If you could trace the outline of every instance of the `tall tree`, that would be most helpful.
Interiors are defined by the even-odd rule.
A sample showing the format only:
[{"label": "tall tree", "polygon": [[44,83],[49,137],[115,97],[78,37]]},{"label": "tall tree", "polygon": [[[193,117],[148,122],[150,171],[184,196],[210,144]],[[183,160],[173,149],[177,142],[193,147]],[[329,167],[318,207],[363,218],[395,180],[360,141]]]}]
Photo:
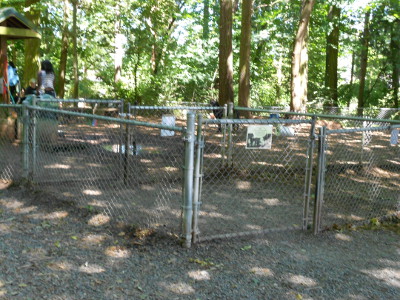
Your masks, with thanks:
[{"label": "tall tree", "polygon": [[220,0],[220,32],[219,55],[219,100],[220,106],[234,101],[233,78],[233,61],[232,38],[233,7],[232,0]]},{"label": "tall tree", "polygon": [[399,103],[399,96],[400,74],[400,18],[398,14],[400,12],[399,5],[398,1],[393,1],[394,4],[394,8],[397,13],[397,18],[392,22],[391,31],[391,40],[390,47],[391,51],[392,73],[393,98],[393,104],[395,108],[400,108]]},{"label": "tall tree", "polygon": [[68,27],[69,21],[69,0],[64,0],[63,13],[62,37],[61,44],[60,63],[59,67],[58,86],[58,94],[59,98],[64,98],[65,94],[66,71],[67,69],[68,48],[69,42],[69,31]]},{"label": "tall tree", "polygon": [[[25,65],[22,85],[27,85],[30,79],[35,78],[36,79],[40,64],[39,57],[40,39],[25,39]],[[31,22],[37,26],[39,26],[40,22],[40,9],[38,6],[41,0],[25,0],[25,15]]]},{"label": "tall tree", "polygon": [[241,26],[240,49],[239,74],[239,97],[238,102],[239,106],[245,107],[249,107],[250,97],[250,63],[251,29],[251,20],[253,5],[253,0],[248,0],[246,1],[242,1],[242,17]]},{"label": "tall tree", "polygon": [[359,83],[358,104],[358,115],[361,116],[363,115],[363,109],[365,105],[365,87],[366,75],[368,59],[369,37],[369,22],[371,10],[368,7],[365,13],[364,30],[361,39],[361,44],[360,67],[360,79]]},{"label": "tall tree", "polygon": [[303,0],[299,24],[294,43],[292,58],[291,88],[291,100],[290,107],[292,111],[301,112],[306,111],[307,95],[307,91],[308,77],[307,79],[308,65],[307,43],[308,35],[308,28],[313,7],[315,3],[315,0]]},{"label": "tall tree", "polygon": [[79,80],[78,63],[77,34],[78,36],[77,23],[77,11],[78,1],[76,0],[72,0],[73,12],[73,18],[72,33],[73,55],[73,75],[74,79],[73,92],[73,98],[76,98],[75,99],[79,97]]},{"label": "tall tree", "polygon": [[330,23],[330,27],[329,32],[327,36],[326,57],[325,78],[325,87],[327,91],[329,104],[334,106],[338,106],[338,64],[339,42],[339,28],[340,8],[335,5],[329,7],[328,19]]},{"label": "tall tree", "polygon": [[121,34],[121,30],[120,9],[120,5],[118,2],[116,6],[116,11],[115,16],[116,14],[115,27],[115,37],[114,46],[115,50],[114,63],[114,82],[116,83],[120,81],[121,79],[122,62],[123,58],[123,54],[124,54],[122,41],[124,40],[124,36]]},{"label": "tall tree", "polygon": [[209,30],[210,12],[210,5],[209,0],[203,0],[203,6],[204,4],[203,13],[203,39],[206,40],[209,38]]}]

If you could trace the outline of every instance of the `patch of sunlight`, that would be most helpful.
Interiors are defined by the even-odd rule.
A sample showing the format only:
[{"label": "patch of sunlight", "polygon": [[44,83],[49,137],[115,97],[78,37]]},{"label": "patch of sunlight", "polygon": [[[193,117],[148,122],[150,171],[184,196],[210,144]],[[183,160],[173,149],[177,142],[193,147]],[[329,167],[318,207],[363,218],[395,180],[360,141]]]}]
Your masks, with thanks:
[{"label": "patch of sunlight", "polygon": [[294,284],[301,285],[305,286],[312,287],[317,285],[317,283],[314,279],[301,275],[293,275],[288,278],[288,281]]},{"label": "patch of sunlight", "polygon": [[87,261],[85,264],[79,267],[79,271],[85,273],[91,274],[100,273],[104,272],[106,270],[102,267],[94,264],[89,264]]},{"label": "patch of sunlight", "polygon": [[21,214],[31,213],[32,212],[37,210],[37,206],[30,206],[28,207],[18,208],[14,210],[14,213]]},{"label": "patch of sunlight", "polygon": [[206,280],[210,280],[210,275],[208,271],[204,270],[198,270],[194,271],[189,271],[188,273],[189,277],[193,278],[194,279],[199,281]]},{"label": "patch of sunlight", "polygon": [[3,206],[10,209],[15,209],[23,206],[24,204],[24,202],[22,202],[15,200],[1,200],[0,203]]},{"label": "patch of sunlight", "polygon": [[154,161],[147,159],[140,159],[140,162],[143,163],[151,163]]},{"label": "patch of sunlight", "polygon": [[90,202],[89,205],[95,207],[93,206],[100,207],[108,207],[108,203],[105,201],[94,200]]},{"label": "patch of sunlight", "polygon": [[71,263],[64,261],[60,262],[52,262],[47,265],[50,269],[57,271],[67,271],[72,270],[74,266]]},{"label": "patch of sunlight", "polygon": [[264,228],[261,226],[257,225],[247,224],[246,227],[247,228],[251,230],[261,230]]},{"label": "patch of sunlight", "polygon": [[396,268],[383,268],[385,269],[366,270],[362,270],[363,273],[369,276],[371,276],[380,280],[391,286],[398,288],[400,288],[400,270]]},{"label": "patch of sunlight", "polygon": [[92,190],[86,189],[88,190],[84,190],[83,193],[84,194],[86,195],[97,196],[101,195],[103,193],[99,190]]},{"label": "patch of sunlight", "polygon": [[183,282],[178,282],[180,283],[170,283],[172,284],[161,283],[162,286],[168,290],[177,294],[181,294],[185,295],[192,294],[195,292],[194,288],[188,284]]},{"label": "patch of sunlight", "polygon": [[264,198],[263,201],[266,205],[271,206],[277,206],[282,205],[282,204],[279,199],[275,198]]},{"label": "patch of sunlight", "polygon": [[39,213],[30,215],[31,218],[36,219],[52,220],[65,218],[66,217],[68,216],[68,212],[64,211],[54,211],[56,212],[48,213],[49,214]]},{"label": "patch of sunlight", "polygon": [[163,169],[168,172],[176,172],[180,171],[178,168],[174,167],[167,167],[169,166],[163,168]]},{"label": "patch of sunlight", "polygon": [[91,167],[100,167],[101,165],[102,164],[94,163],[87,163],[86,166]]},{"label": "patch of sunlight", "polygon": [[93,245],[96,244],[100,244],[106,240],[107,238],[108,237],[104,235],[90,234],[88,235],[81,240],[84,242],[84,243]]},{"label": "patch of sunlight", "polygon": [[109,222],[110,221],[110,217],[106,215],[100,214],[96,214],[98,215],[93,216],[88,222],[89,225],[94,226],[100,226],[105,224]]},{"label": "patch of sunlight", "polygon": [[11,229],[9,225],[4,224],[0,224],[0,235],[10,233],[11,231]]},{"label": "patch of sunlight", "polygon": [[347,242],[353,241],[353,238],[348,235],[340,233],[336,233],[338,234],[335,234],[336,239],[344,241],[349,241]]},{"label": "patch of sunlight", "polygon": [[377,261],[388,266],[399,267],[400,267],[400,261],[396,261],[385,259],[380,259]]},{"label": "patch of sunlight", "polygon": [[154,191],[155,189],[155,187],[154,186],[146,185],[142,185],[141,188],[142,190],[149,191]]},{"label": "patch of sunlight", "polygon": [[70,169],[71,167],[70,165],[60,164],[53,164],[51,165],[47,165],[43,167],[46,169]]},{"label": "patch of sunlight", "polygon": [[66,197],[73,197],[74,195],[70,192],[63,192],[62,195]]},{"label": "patch of sunlight", "polygon": [[256,275],[261,276],[265,276],[270,277],[274,276],[273,272],[268,268],[253,267],[250,271]]},{"label": "patch of sunlight", "polygon": [[130,256],[130,251],[127,249],[123,247],[119,246],[110,246],[105,250],[105,254],[108,256],[110,256],[116,258],[126,258]]},{"label": "patch of sunlight", "polygon": [[3,289],[0,289],[0,297],[2,297],[6,295],[7,293],[7,291]]},{"label": "patch of sunlight", "polygon": [[364,218],[351,214],[352,215],[335,214],[331,214],[333,213],[329,214],[329,216],[333,216],[332,217],[341,219],[345,220],[349,220],[360,221],[364,220]]},{"label": "patch of sunlight", "polygon": [[244,190],[250,190],[251,188],[251,182],[249,181],[238,181],[236,184],[236,188]]}]

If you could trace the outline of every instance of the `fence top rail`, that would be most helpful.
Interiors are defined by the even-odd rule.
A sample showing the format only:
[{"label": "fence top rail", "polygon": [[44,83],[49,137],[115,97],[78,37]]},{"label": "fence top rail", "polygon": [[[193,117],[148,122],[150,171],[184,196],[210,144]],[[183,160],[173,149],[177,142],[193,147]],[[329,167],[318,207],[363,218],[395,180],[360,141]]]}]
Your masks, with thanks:
[{"label": "fence top rail", "polygon": [[278,111],[274,110],[258,109],[254,108],[238,107],[233,108],[238,111],[262,112],[269,113],[279,113],[289,115],[298,116],[313,117],[321,119],[339,119],[346,120],[365,121],[372,122],[385,123],[400,124],[400,120],[379,119],[362,117],[341,116],[337,115],[318,114],[310,113],[300,113],[294,112]]},{"label": "fence top rail", "polygon": [[0,108],[22,108],[22,105],[20,104],[0,104]]},{"label": "fence top rail", "polygon": [[282,119],[272,118],[270,119],[204,119],[202,120],[202,124],[311,124],[314,122],[311,120],[304,120]]},{"label": "fence top rail", "polygon": [[53,102],[72,103],[112,103],[116,103],[120,104],[122,100],[111,100],[93,99],[55,99],[57,98],[51,99],[47,98],[47,99],[36,98],[36,102]]},{"label": "fence top rail", "polygon": [[185,132],[185,127],[172,126],[160,124],[150,123],[140,121],[124,119],[120,118],[109,117],[103,116],[84,113],[74,112],[56,109],[46,108],[38,106],[27,105],[27,108],[37,111],[51,112],[59,114],[92,119],[101,120],[123,124],[125,124],[155,128],[168,130],[172,131]]},{"label": "fence top rail", "polygon": [[362,128],[357,128],[345,129],[327,130],[326,131],[327,134],[348,133],[353,132],[362,132],[381,131],[385,131],[395,129],[399,129],[400,127],[400,125],[393,125],[391,126],[372,127]]},{"label": "fence top rail", "polygon": [[134,106],[130,105],[129,108],[131,110],[137,109],[138,110],[185,110],[208,110],[223,109],[223,107],[203,106]]}]

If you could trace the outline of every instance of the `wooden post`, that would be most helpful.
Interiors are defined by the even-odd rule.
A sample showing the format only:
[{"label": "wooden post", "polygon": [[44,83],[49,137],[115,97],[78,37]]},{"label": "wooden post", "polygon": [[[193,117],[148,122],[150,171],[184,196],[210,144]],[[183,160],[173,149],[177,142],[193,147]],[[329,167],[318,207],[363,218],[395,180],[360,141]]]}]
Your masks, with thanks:
[{"label": "wooden post", "polygon": [[[7,40],[5,36],[0,36],[0,78],[3,78],[7,83],[8,81],[7,74]],[[2,103],[6,103],[6,104],[10,103],[9,94],[7,93],[4,94],[3,89],[3,79],[0,85],[1,90],[2,88]]]}]

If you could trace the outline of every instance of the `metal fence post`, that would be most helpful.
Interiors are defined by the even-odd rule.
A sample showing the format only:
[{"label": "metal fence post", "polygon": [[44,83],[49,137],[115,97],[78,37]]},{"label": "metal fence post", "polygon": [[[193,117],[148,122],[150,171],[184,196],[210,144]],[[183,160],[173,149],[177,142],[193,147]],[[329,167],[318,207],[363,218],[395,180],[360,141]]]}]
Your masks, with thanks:
[{"label": "metal fence post", "polygon": [[[36,172],[37,156],[37,110],[35,109],[31,112],[33,113],[32,126],[32,162],[30,170],[30,177],[33,181],[33,177]],[[35,95],[32,100],[32,105],[35,106],[37,105],[37,99]]]},{"label": "metal fence post", "polygon": [[202,172],[201,168],[202,164],[202,160],[204,145],[204,139],[202,135],[202,115],[198,113],[197,120],[197,133],[196,146],[197,144],[195,161],[194,176],[193,199],[193,217],[192,228],[193,226],[192,243],[197,243],[199,235],[198,220],[199,209],[201,204],[201,190]]},{"label": "metal fence post", "polygon": [[317,177],[315,195],[314,217],[313,224],[313,230],[314,234],[318,234],[320,230],[321,222],[321,216],[323,201],[325,180],[326,158],[326,127],[322,127],[319,129],[318,144],[318,162]]},{"label": "metal fence post", "polygon": [[[226,164],[225,163],[226,155],[226,124],[221,124],[221,123],[217,125],[220,126],[222,132],[221,147],[221,153],[222,165]],[[223,119],[226,119],[227,117],[227,104],[225,104],[223,108]]]},{"label": "metal fence post", "polygon": [[310,132],[308,149],[307,154],[306,170],[305,181],[305,199],[303,217],[303,230],[308,230],[309,214],[309,207],[311,199],[312,174],[313,168],[313,162],[315,143],[315,130],[316,116],[312,116],[312,122]]},{"label": "metal fence post", "polygon": [[191,245],[192,225],[192,218],[193,210],[192,212],[193,190],[193,184],[194,162],[194,155],[195,133],[194,135],[195,127],[195,115],[192,113],[187,113],[187,126],[185,138],[185,151],[184,174],[183,201],[183,215],[182,226],[183,246],[189,249]]},{"label": "metal fence post", "polygon": [[[232,124],[229,124],[228,129],[228,151],[227,158],[228,166],[229,166],[233,165],[232,158]],[[233,119],[233,111],[234,105],[231,101],[228,105],[228,118]]]},{"label": "metal fence post", "polygon": [[22,140],[23,148],[23,154],[22,152],[23,158],[23,176],[24,180],[28,181],[29,171],[29,120],[29,116],[28,103],[24,102],[22,106],[23,126],[23,142]]},{"label": "metal fence post", "polygon": [[[124,177],[123,175],[125,185],[128,184],[129,170],[129,156],[131,141],[130,136],[131,138],[130,129],[130,124],[126,123],[125,126],[125,136],[124,143],[122,143],[122,138],[121,140],[121,144],[120,146],[121,152],[123,156],[123,167]],[[126,114],[126,119],[129,120],[129,116],[130,115]],[[122,122],[121,124],[121,129],[122,127]],[[124,135],[122,132],[122,136]]]}]

